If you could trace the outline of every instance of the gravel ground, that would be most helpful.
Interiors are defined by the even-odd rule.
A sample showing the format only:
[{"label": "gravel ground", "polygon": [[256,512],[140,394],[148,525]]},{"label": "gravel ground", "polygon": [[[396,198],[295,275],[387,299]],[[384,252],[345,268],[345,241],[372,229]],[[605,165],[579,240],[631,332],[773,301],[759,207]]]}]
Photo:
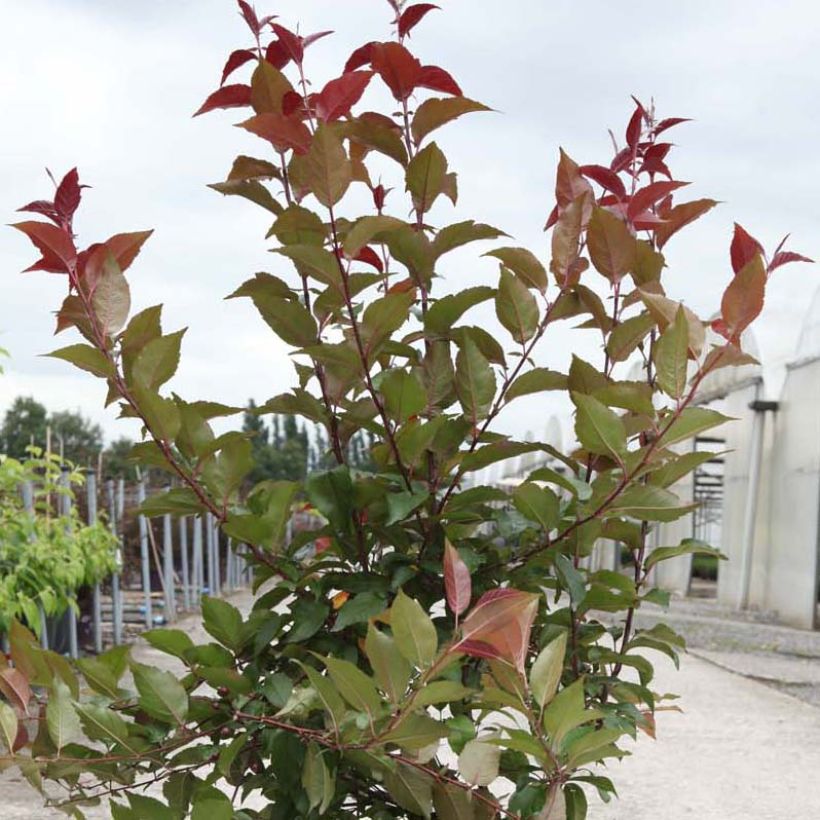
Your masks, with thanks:
[{"label": "gravel ground", "polygon": [[[671,613],[647,613],[640,617],[644,626],[661,616],[686,636],[693,652],[684,658],[680,673],[663,657],[656,658],[656,691],[679,693],[685,714],[670,712],[659,714],[656,742],[641,734],[630,758],[611,764],[609,773],[623,797],[605,806],[591,795],[589,820],[800,820],[820,817],[820,790],[815,777],[820,768],[820,710],[808,704],[820,705],[820,634],[788,629],[750,619],[728,621],[730,614],[707,602],[675,601]],[[13,773],[0,774],[0,819],[5,820],[56,820],[66,815],[40,807],[40,797]],[[140,662],[175,669],[174,660],[139,642],[133,652]],[[178,623],[197,641],[205,637],[195,618]],[[244,610],[250,606],[249,594],[237,595],[232,601]],[[97,820],[111,817],[102,807],[87,816]]]}]

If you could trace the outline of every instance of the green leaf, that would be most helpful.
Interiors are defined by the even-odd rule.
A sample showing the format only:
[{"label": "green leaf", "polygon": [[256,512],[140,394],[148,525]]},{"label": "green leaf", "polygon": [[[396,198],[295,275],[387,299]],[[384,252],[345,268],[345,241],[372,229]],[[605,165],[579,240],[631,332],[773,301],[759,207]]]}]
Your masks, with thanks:
[{"label": "green leaf", "polygon": [[385,400],[385,405],[391,418],[402,424],[412,416],[417,415],[425,409],[427,404],[427,397],[423,386],[416,373],[395,369],[379,375],[378,388]]},{"label": "green leaf", "polygon": [[432,778],[415,768],[405,764],[399,763],[394,770],[387,770],[384,775],[384,785],[391,796],[400,807],[414,814],[430,819],[432,810],[432,790],[433,782]]},{"label": "green leaf", "polygon": [[560,513],[558,497],[549,488],[543,488],[534,483],[528,481],[521,484],[513,491],[513,502],[516,508],[528,519],[537,523],[548,533],[560,523]]},{"label": "green leaf", "polygon": [[427,614],[417,601],[408,597],[400,590],[392,606],[390,624],[397,647],[403,656],[412,663],[423,669],[429,667],[435,659],[438,647],[438,640],[435,627]]},{"label": "green leaf", "polygon": [[513,381],[506,393],[506,401],[508,402],[520,396],[547,391],[562,391],[567,389],[567,376],[561,373],[544,368],[538,367],[522,374]]},{"label": "green leaf", "polygon": [[634,268],[636,252],[636,240],[623,220],[602,207],[594,207],[588,228],[587,241],[590,258],[595,269],[612,282],[617,282]]},{"label": "green leaf", "polygon": [[133,820],[176,820],[174,812],[167,806],[158,800],[150,797],[132,792],[127,794],[131,808]]},{"label": "green leaf", "polygon": [[15,712],[5,701],[0,701],[0,737],[4,742],[7,750],[11,755],[18,732],[18,720]]},{"label": "green leaf", "polygon": [[673,521],[685,515],[698,505],[694,504],[682,505],[678,497],[668,490],[650,485],[633,485],[615,499],[606,512],[607,515],[615,515],[626,516],[645,521],[657,521],[666,522]]},{"label": "green leaf", "polygon": [[407,688],[412,671],[412,667],[399,651],[394,639],[380,631],[371,623],[368,628],[365,644],[365,651],[379,685],[394,704],[400,702]]},{"label": "green leaf", "polygon": [[352,168],[340,138],[331,126],[321,123],[313,136],[311,147],[307,155],[299,157],[301,169],[300,179],[305,182],[320,203],[326,207],[333,207],[344,195],[352,180]]},{"label": "green leaf", "polygon": [[323,247],[327,234],[327,229],[318,215],[308,209],[296,204],[291,204],[281,212],[268,233],[268,237],[273,235],[284,245],[314,245],[318,247]]},{"label": "green leaf", "polygon": [[494,297],[496,290],[482,285],[465,289],[455,294],[444,296],[436,301],[429,307],[424,319],[426,331],[437,334],[446,334],[464,313],[471,308]]},{"label": "green leaf", "polygon": [[416,707],[421,707],[461,701],[475,694],[474,690],[468,688],[457,682],[449,680],[441,680],[428,683],[423,687],[415,698],[413,702]]},{"label": "green leaf", "polygon": [[386,598],[381,594],[370,591],[366,591],[355,596],[347,601],[339,610],[336,621],[331,631],[338,632],[352,625],[368,622],[370,618],[374,617],[384,611],[386,607]]},{"label": "green leaf", "polygon": [[194,492],[188,488],[177,487],[148,497],[138,508],[140,513],[148,517],[155,517],[167,514],[178,515],[199,514],[203,509],[202,502]]},{"label": "green leaf", "polygon": [[379,235],[406,226],[406,223],[394,217],[382,215],[362,217],[355,222],[344,238],[343,247],[345,255],[349,258],[354,258],[363,248],[376,238],[378,242]]},{"label": "green leaf", "polygon": [[193,806],[190,820],[232,820],[234,814],[232,805],[228,797],[220,794],[214,788],[196,792],[193,802]]},{"label": "green leaf", "polygon": [[107,378],[114,375],[114,365],[100,350],[89,345],[77,343],[51,352],[46,356],[66,360],[81,369],[100,377]]},{"label": "green leaf", "polygon": [[335,527],[342,532],[349,532],[351,525],[351,517],[353,513],[353,485],[349,471],[346,466],[342,466],[328,472],[311,474],[306,480],[305,487],[309,500],[331,523]]},{"label": "green leaf", "polygon": [[541,292],[545,292],[548,284],[547,273],[542,263],[529,250],[522,248],[501,248],[489,252],[484,255],[497,258],[508,268],[528,287],[535,288]]},{"label": "green leaf", "polygon": [[499,461],[544,449],[544,445],[540,444],[504,440],[488,444],[464,456],[462,460],[462,471],[467,472],[479,470]]},{"label": "green leaf", "polygon": [[46,707],[46,722],[49,734],[55,746],[58,753],[68,744],[81,739],[83,735],[79,718],[71,699],[70,691],[63,681],[58,678],[54,680],[51,694]]},{"label": "green leaf", "polygon": [[341,293],[342,288],[339,262],[333,254],[319,246],[302,244],[304,245],[289,245],[274,249],[274,252],[290,258],[294,263],[300,275],[312,277],[325,284],[337,288]]},{"label": "green leaf", "polygon": [[181,344],[185,329],[159,337],[148,342],[136,358],[133,365],[131,378],[134,383],[145,388],[156,390],[170,379],[175,373],[179,364]]},{"label": "green leaf", "polygon": [[246,199],[276,215],[282,213],[282,206],[276,201],[267,187],[257,180],[231,180],[227,181],[209,184],[208,187],[226,196],[238,196]]},{"label": "green leaf", "polygon": [[433,250],[437,259],[451,251],[466,244],[476,241],[493,239],[507,235],[488,224],[477,223],[472,219],[447,226],[439,230],[433,242]]},{"label": "green leaf", "polygon": [[655,321],[647,311],[643,311],[638,315],[630,318],[618,324],[614,329],[607,340],[606,349],[611,360],[617,362],[625,361],[655,327]]},{"label": "green leaf", "polygon": [[411,513],[422,505],[429,497],[429,492],[425,489],[411,492],[407,491],[398,493],[390,493],[386,496],[388,511],[388,515],[386,523],[389,526],[404,520]]},{"label": "green leaf", "polygon": [[177,629],[171,629],[162,628],[146,631],[142,636],[151,646],[166,654],[174,656],[184,660],[186,652],[194,647],[193,642],[187,633]]},{"label": "green leaf", "polygon": [[325,602],[312,599],[301,598],[292,606],[293,626],[287,635],[286,641],[290,643],[296,643],[304,641],[316,634],[322,628],[329,614],[329,607]]},{"label": "green leaf", "polygon": [[292,298],[290,290],[287,291],[287,298],[281,297],[281,280],[260,272],[249,284],[254,283],[252,292],[245,294],[238,291],[235,295],[250,295],[257,309],[264,320],[279,337],[288,344],[299,348],[317,343],[318,330],[316,321],[309,311],[298,301]]},{"label": "green leaf", "polygon": [[677,399],[682,396],[686,386],[688,362],[688,325],[682,305],[677,311],[675,321],[667,327],[653,347],[653,357],[656,368],[656,378],[661,389],[671,397]]},{"label": "green leaf", "polygon": [[447,159],[435,143],[431,143],[415,155],[408,165],[406,173],[406,189],[411,195],[414,207],[421,213],[429,211],[438,196],[444,191],[447,173]]},{"label": "green leaf", "polygon": [[381,699],[372,679],[350,662],[342,659],[329,657],[323,659],[327,667],[330,677],[340,694],[355,710],[375,715],[381,710]]},{"label": "green leaf", "polygon": [[458,770],[463,779],[472,785],[487,787],[498,777],[501,750],[497,745],[477,740],[471,740],[465,746],[458,758]]},{"label": "green leaf", "polygon": [[403,718],[396,727],[382,737],[384,741],[396,744],[404,750],[415,751],[430,746],[448,734],[448,730],[443,723],[425,714],[410,713]]},{"label": "green leaf", "polygon": [[476,816],[470,793],[464,789],[448,783],[436,783],[433,790],[433,798],[436,815],[442,820],[475,820]]},{"label": "green leaf", "polygon": [[471,338],[466,337],[456,358],[455,385],[458,398],[467,419],[474,425],[480,420],[486,417],[495,396],[496,386],[496,378],[492,367]]},{"label": "green leaf", "polygon": [[[345,716],[347,707],[329,677],[324,677],[315,669],[305,664],[300,664],[306,674],[311,685],[332,721],[336,732]],[[290,695],[290,685],[286,693]]]},{"label": "green leaf", "polygon": [[108,745],[119,744],[132,753],[137,753],[137,748],[129,742],[129,733],[128,724],[112,709],[88,703],[77,707],[83,731],[88,739],[101,741]]},{"label": "green leaf", "polygon": [[719,550],[703,542],[696,539],[684,539],[679,546],[671,547],[658,547],[654,548],[645,561],[645,571],[648,572],[653,566],[662,561],[684,555],[706,555],[717,558],[721,560],[726,560],[726,556]]},{"label": "green leaf", "polygon": [[412,120],[411,129],[415,145],[419,145],[428,134],[445,124],[467,113],[492,110],[478,102],[463,97],[429,98],[418,106]]},{"label": "green leaf", "polygon": [[571,602],[574,606],[578,607],[587,595],[587,588],[584,577],[569,558],[563,554],[558,554],[555,558],[555,565],[556,573],[562,585],[569,593]]},{"label": "green leaf", "polygon": [[272,64],[265,60],[259,60],[251,78],[251,104],[257,114],[268,113],[282,113],[282,102],[286,93],[293,90],[289,80]]},{"label": "green leaf", "polygon": [[508,270],[502,267],[500,277],[499,287],[495,301],[496,314],[502,326],[509,331],[514,341],[522,344],[531,339],[537,330],[540,316],[537,303],[526,285]]},{"label": "green leaf", "polygon": [[393,293],[371,302],[363,313],[361,323],[361,331],[368,361],[372,361],[386,340],[408,320],[411,307],[415,300],[415,293],[411,291],[404,293]]},{"label": "green leaf", "polygon": [[576,406],[575,432],[581,445],[588,451],[596,454],[612,456],[620,461],[627,451],[626,430],[620,417],[594,397],[572,392],[572,399]]},{"label": "green leaf", "polygon": [[586,709],[584,698],[584,680],[580,678],[561,690],[550,702],[543,715],[543,726],[549,737],[551,745],[554,750],[559,749],[564,738],[571,730],[581,725],[602,717],[602,712],[596,709]]},{"label": "green leaf", "polygon": [[693,437],[708,430],[721,425],[732,419],[712,409],[700,407],[686,407],[676,420],[672,422],[660,438],[660,442],[665,447]]},{"label": "green leaf", "polygon": [[530,688],[535,701],[541,708],[545,707],[554,696],[560,682],[564,666],[564,659],[567,643],[567,631],[562,631],[559,636],[553,639],[539,654],[533,664],[530,675]]},{"label": "green leaf", "polygon": [[203,596],[201,604],[204,629],[229,650],[237,652],[241,649],[243,620],[240,611],[227,601],[209,596]]},{"label": "green leaf", "polygon": [[347,135],[351,141],[381,153],[405,167],[408,161],[407,150],[400,135],[400,129],[383,124],[384,118],[379,115],[370,115],[366,113],[347,121]]},{"label": "green leaf", "polygon": [[174,400],[163,398],[154,390],[135,383],[130,389],[141,412],[156,437],[167,442],[173,442],[179,431],[181,422],[178,408]]},{"label": "green leaf", "polygon": [[188,695],[175,676],[169,672],[131,661],[131,668],[137,690],[139,694],[139,706],[150,716],[164,723],[184,725],[188,710]]},{"label": "green leaf", "polygon": [[319,747],[314,744],[309,744],[305,758],[302,776],[302,784],[308,797],[310,810],[318,809],[318,815],[323,815],[332,802],[335,792],[335,779],[331,774],[324,761]]}]

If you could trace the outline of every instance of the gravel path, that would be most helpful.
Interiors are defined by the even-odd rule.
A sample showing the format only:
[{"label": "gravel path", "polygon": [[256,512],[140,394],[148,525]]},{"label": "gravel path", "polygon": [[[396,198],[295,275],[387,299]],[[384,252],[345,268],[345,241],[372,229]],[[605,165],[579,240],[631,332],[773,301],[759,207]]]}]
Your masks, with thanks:
[{"label": "gravel path", "polygon": [[[820,787],[816,778],[820,768],[820,710],[766,685],[733,672],[703,658],[688,655],[679,673],[664,658],[657,658],[656,691],[680,693],[685,714],[671,712],[659,714],[656,742],[641,734],[630,758],[611,764],[609,772],[623,798],[603,805],[591,795],[589,820],[779,820],[820,818]],[[40,808],[38,795],[14,774],[0,774],[0,819],[5,820],[56,820],[66,815]],[[133,651],[141,662],[168,667],[174,661],[141,643]],[[204,638],[195,618],[176,624],[190,633],[194,641]],[[243,609],[249,607],[250,595],[237,595],[232,601]],[[103,809],[88,816],[97,820],[110,817]],[[810,643],[814,641],[797,635],[793,641]]]}]

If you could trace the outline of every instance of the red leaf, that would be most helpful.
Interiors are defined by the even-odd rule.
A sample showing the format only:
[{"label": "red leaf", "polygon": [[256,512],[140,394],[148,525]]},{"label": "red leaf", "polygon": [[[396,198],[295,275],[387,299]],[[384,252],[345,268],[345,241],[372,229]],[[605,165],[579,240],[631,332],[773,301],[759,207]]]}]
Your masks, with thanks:
[{"label": "red leaf", "polygon": [[763,248],[759,241],[746,232],[741,226],[735,223],[733,237],[730,249],[730,255],[732,267],[735,274],[738,274],[743,267],[757,254],[764,254]]},{"label": "red leaf", "polygon": [[281,70],[289,63],[291,58],[284,46],[280,40],[272,40],[266,48],[265,59],[268,63]]},{"label": "red leaf", "polygon": [[618,173],[625,170],[629,166],[632,156],[631,148],[624,148],[618,152],[610,164],[610,168],[613,172]]},{"label": "red leaf", "polygon": [[45,216],[59,225],[59,217],[57,213],[53,202],[42,200],[38,200],[30,203],[18,209],[18,212],[30,212]]},{"label": "red leaf", "polygon": [[638,104],[628,124],[625,135],[627,145],[631,151],[635,149],[640,139],[642,128],[642,124],[645,113],[642,106]]},{"label": "red leaf", "polygon": [[332,544],[331,538],[327,536],[321,536],[315,540],[315,551],[317,555],[321,554],[331,548]]},{"label": "red leaf", "polygon": [[444,560],[444,574],[447,603],[452,612],[458,617],[466,610],[469,605],[472,595],[471,579],[469,570],[457,551],[449,541],[445,541]]},{"label": "red leaf", "polygon": [[245,49],[241,49],[232,52],[225,65],[223,71],[220,85],[223,85],[230,74],[246,63],[257,58],[253,51]]},{"label": "red leaf", "polygon": [[457,96],[464,96],[462,91],[452,76],[446,71],[440,67],[431,65],[422,67],[420,76],[417,82],[418,85],[426,88]]},{"label": "red leaf", "polygon": [[375,72],[369,71],[355,71],[343,74],[340,78],[329,81],[317,96],[315,103],[315,108],[318,118],[324,122],[334,121],[350,113],[351,107],[360,99]]},{"label": "red leaf", "polygon": [[237,84],[222,87],[210,95],[199,109],[195,112],[194,117],[216,109],[226,109],[240,107],[250,106],[251,102],[251,86],[243,84]]},{"label": "red leaf", "polygon": [[70,234],[65,230],[47,223],[32,221],[13,224],[12,226],[26,235],[42,255],[41,259],[25,270],[41,270],[54,273],[68,273],[76,260],[77,252]]},{"label": "red leaf", "polygon": [[371,63],[372,59],[372,50],[375,43],[370,42],[354,50],[344,67],[344,73],[348,73]]},{"label": "red leaf", "polygon": [[413,278],[408,277],[395,283],[388,288],[388,293],[392,294],[397,293],[407,293],[415,290],[416,282]]},{"label": "red leaf", "polygon": [[258,136],[271,142],[277,150],[281,152],[292,148],[297,154],[307,154],[311,144],[311,133],[302,121],[271,112],[267,112],[253,117],[239,124],[239,126]]},{"label": "red leaf", "polygon": [[600,165],[587,165],[579,167],[580,173],[596,182],[602,187],[621,199],[626,198],[626,189],[621,179],[612,170]]},{"label": "red leaf", "polygon": [[[455,651],[463,651],[467,654],[477,654],[486,652],[485,646],[491,647],[497,657],[508,661],[522,673],[529,646],[531,627],[538,609],[538,595],[511,589],[500,589],[485,593],[464,621],[462,632],[463,639],[453,647]],[[480,654],[482,658],[488,654]]]},{"label": "red leaf", "polygon": [[559,216],[559,208],[557,204],[552,210],[545,225],[544,230],[548,230],[552,227],[558,222]]},{"label": "red leaf", "polygon": [[238,0],[241,16],[244,18],[250,29],[255,35],[259,35],[261,28],[261,24],[253,8],[244,0]]},{"label": "red leaf", "polygon": [[302,38],[279,24],[273,23],[271,27],[275,32],[285,50],[289,56],[297,65],[301,65],[304,57],[304,46]]},{"label": "red leaf", "polygon": [[412,29],[416,26],[427,13],[440,7],[429,3],[421,3],[407,7],[401,15],[398,22],[398,34],[401,39],[408,35]]},{"label": "red leaf", "polygon": [[730,341],[737,342],[743,332],[762,311],[764,303],[767,273],[761,253],[755,252],[733,278],[723,295],[721,306],[721,312],[724,325],[715,329]]},{"label": "red leaf", "polygon": [[27,708],[32,696],[31,688],[28,681],[19,669],[11,667],[0,669],[0,690],[7,700],[16,705],[28,715]]},{"label": "red leaf", "polygon": [[777,268],[783,265],[796,262],[814,263],[812,259],[797,253],[785,251],[782,251],[775,254],[768,268],[768,272],[771,273]]},{"label": "red leaf", "polygon": [[371,48],[371,61],[373,69],[378,73],[398,101],[405,101],[417,86],[421,77],[422,69],[420,62],[403,46],[397,43],[372,43]]},{"label": "red leaf", "polygon": [[669,181],[659,181],[650,184],[639,190],[631,197],[628,206],[627,215],[630,221],[634,220],[636,216],[651,208],[670,193],[680,188],[689,184],[685,182]]},{"label": "red leaf", "polygon": [[387,194],[389,189],[385,189],[383,185],[379,184],[372,190],[374,205],[379,213],[382,212]]},{"label": "red leaf", "polygon": [[383,262],[376,252],[368,246],[364,246],[354,258],[355,260],[369,265],[376,269],[378,272],[383,273],[384,269]]},{"label": "red leaf", "polygon": [[78,170],[74,168],[66,174],[60,183],[56,191],[54,205],[56,211],[66,224],[70,225],[73,216],[79,206],[81,198],[81,187],[79,183]]},{"label": "red leaf", "polygon": [[662,132],[679,124],[691,121],[691,118],[668,118],[661,121],[653,130],[655,136],[659,135]]},{"label": "red leaf", "polygon": [[[560,210],[569,206],[580,196],[586,193],[593,193],[592,187],[581,174],[578,165],[561,149],[556,178],[556,198]],[[589,208],[591,212],[591,202]]]},{"label": "red leaf", "polygon": [[307,116],[307,106],[305,100],[301,95],[294,91],[287,91],[282,100],[282,112],[287,118],[297,113],[301,116]]},{"label": "red leaf", "polygon": [[658,249],[662,249],[672,236],[687,225],[693,222],[712,208],[718,203],[714,200],[708,199],[701,199],[679,204],[671,208],[667,208],[664,203],[659,210],[659,214],[664,220],[664,225],[658,227],[655,233],[655,238],[658,245]]},{"label": "red leaf", "polygon": [[108,239],[105,244],[117,262],[121,272],[125,272],[133,262],[139,253],[143,245],[152,234],[154,230],[150,230],[117,234]]},{"label": "red leaf", "polygon": [[308,47],[317,41],[333,33],[332,29],[316,33],[315,33],[302,38],[302,43],[304,48]]}]

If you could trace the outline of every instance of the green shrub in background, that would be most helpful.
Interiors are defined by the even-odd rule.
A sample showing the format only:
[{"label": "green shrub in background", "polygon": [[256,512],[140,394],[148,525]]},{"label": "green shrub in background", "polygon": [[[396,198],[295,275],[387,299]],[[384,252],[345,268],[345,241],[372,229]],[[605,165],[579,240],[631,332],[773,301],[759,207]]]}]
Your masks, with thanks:
[{"label": "green shrub in background", "polygon": [[[49,617],[62,615],[69,607],[77,607],[76,597],[79,589],[107,578],[116,567],[117,539],[101,521],[90,526],[83,523],[73,503],[68,514],[57,514],[60,497],[67,495],[73,499],[74,491],[85,483],[82,474],[72,468],[63,474],[63,462],[55,455],[47,456],[32,447],[30,457],[22,461],[0,454],[0,633],[7,633],[13,619],[25,620],[39,636],[41,625],[39,607]],[[33,489],[34,510],[29,512],[24,506],[21,488],[27,482]]]}]

